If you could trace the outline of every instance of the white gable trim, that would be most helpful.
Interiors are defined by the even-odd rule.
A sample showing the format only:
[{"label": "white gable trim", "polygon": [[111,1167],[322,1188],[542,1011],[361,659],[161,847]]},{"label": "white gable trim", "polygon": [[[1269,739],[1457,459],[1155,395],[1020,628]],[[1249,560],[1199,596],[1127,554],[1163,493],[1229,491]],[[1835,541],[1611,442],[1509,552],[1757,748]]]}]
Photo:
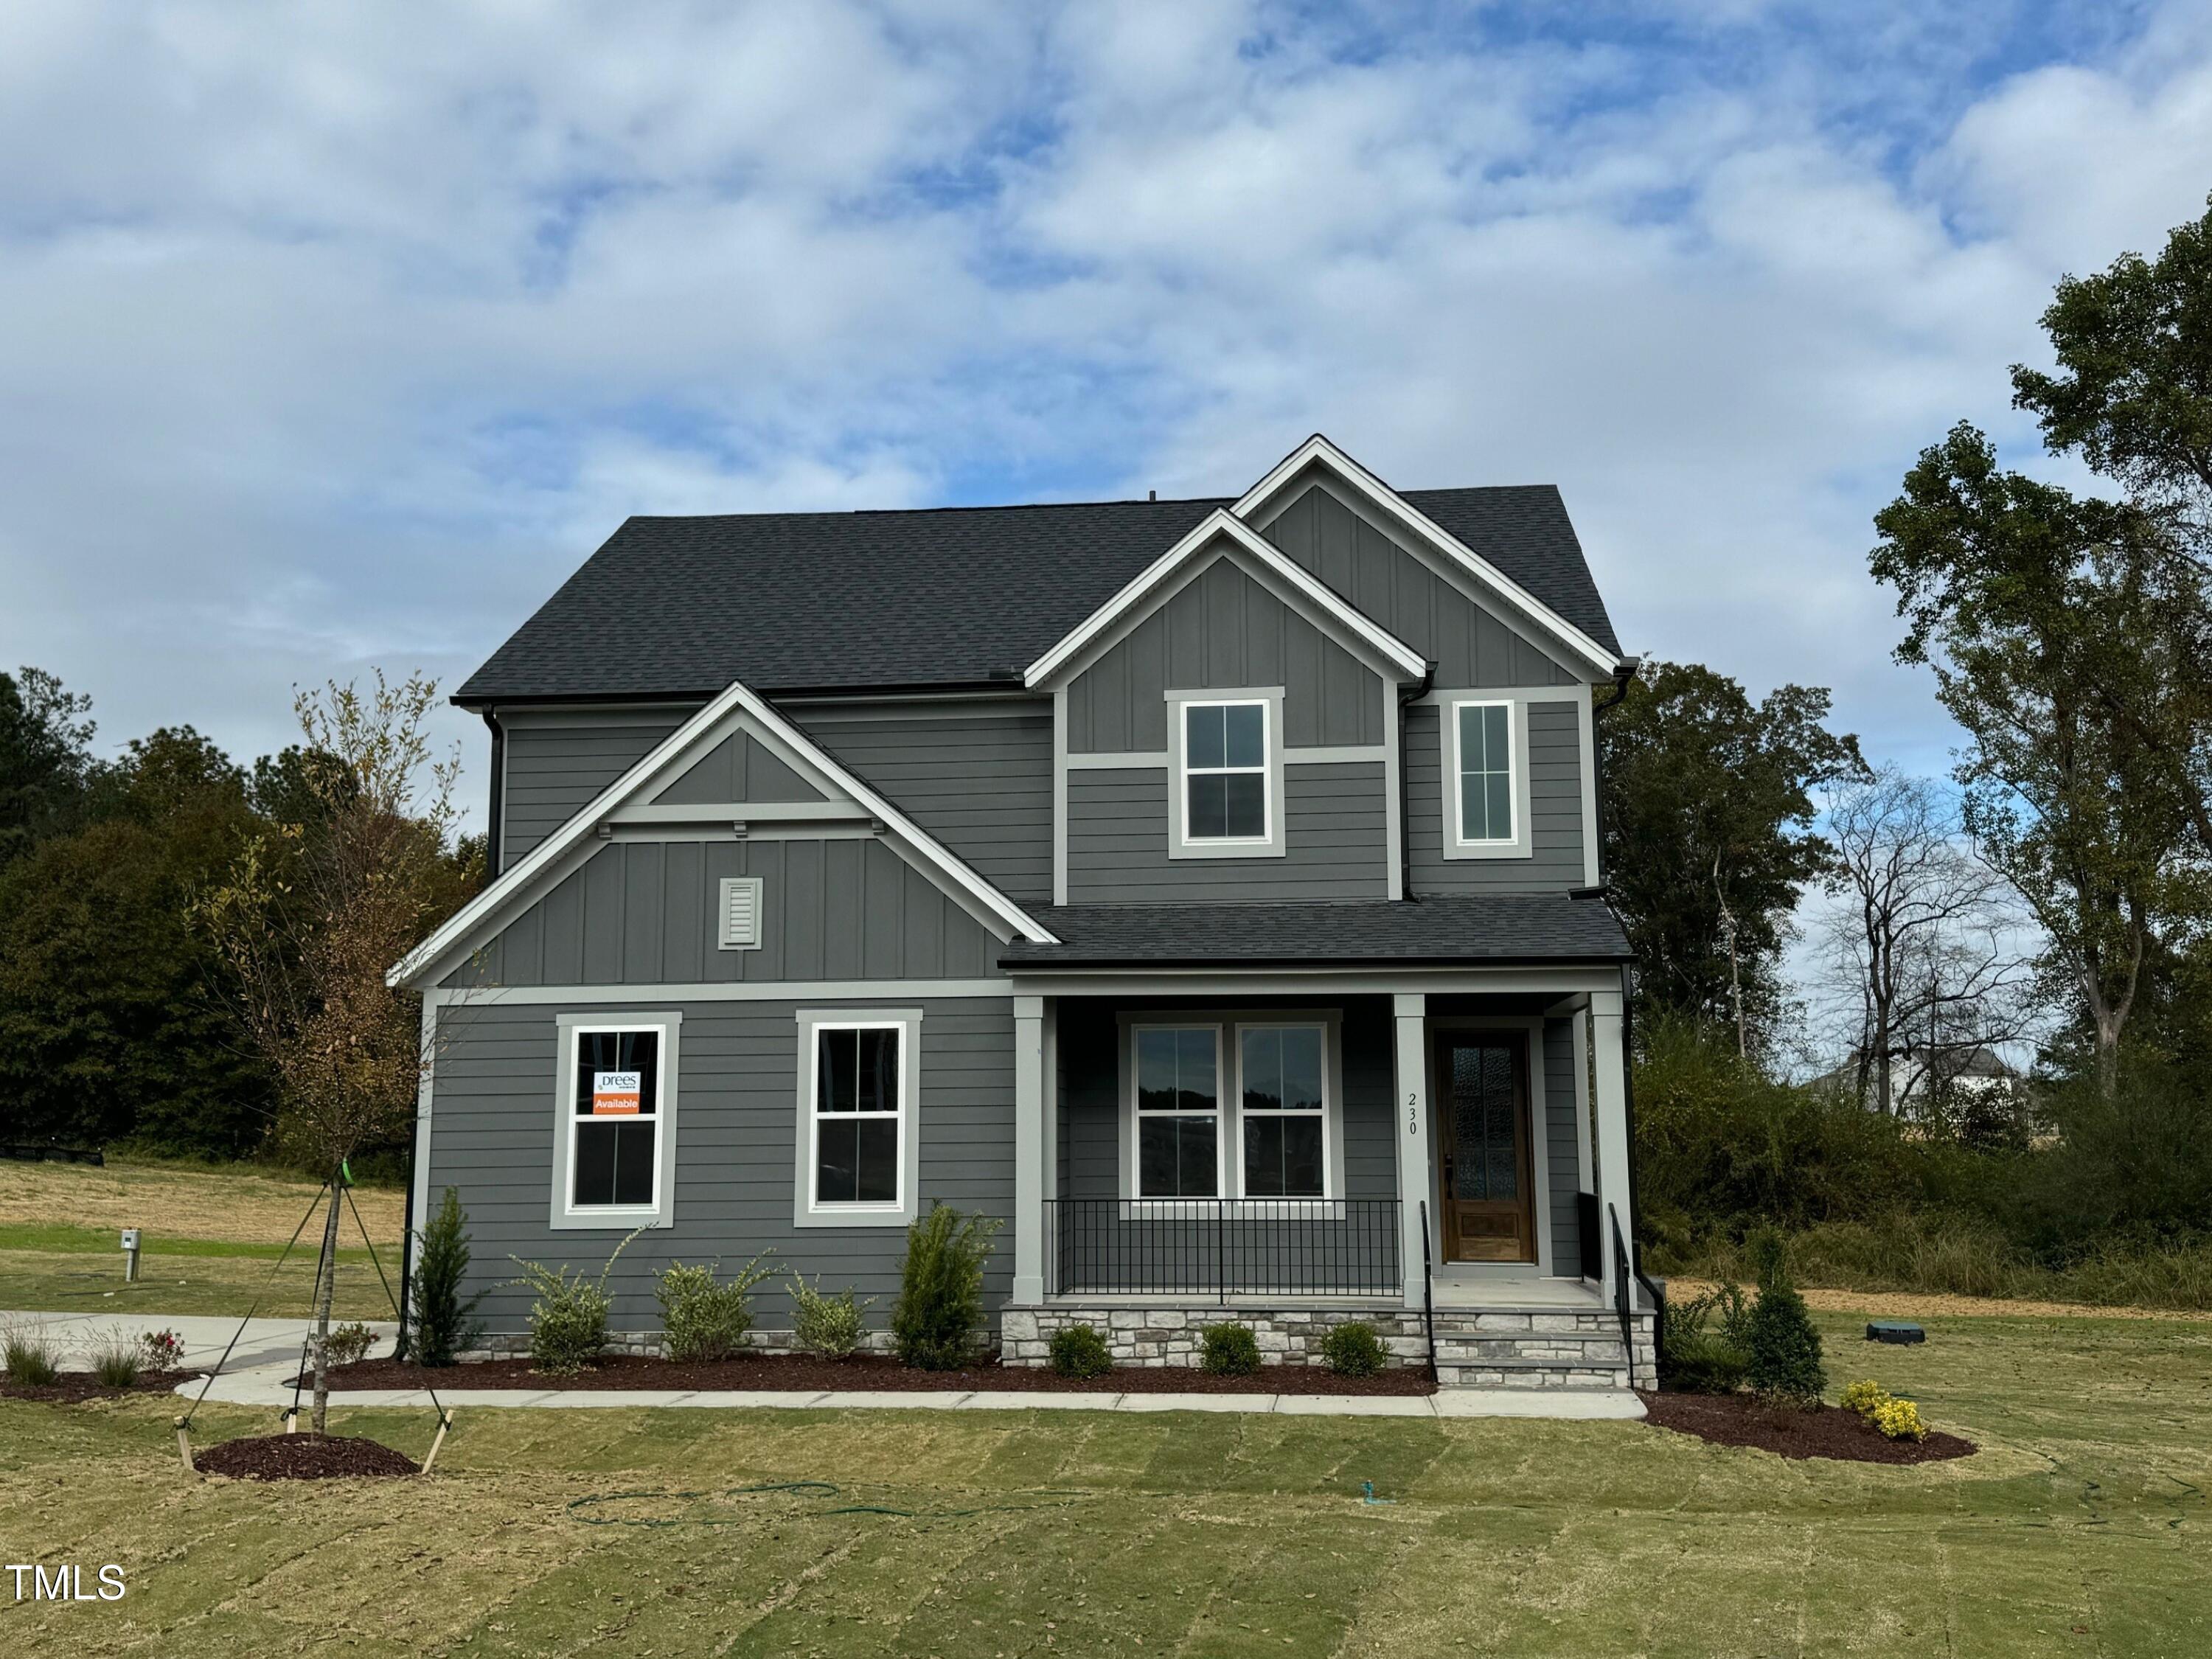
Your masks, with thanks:
[{"label": "white gable trim", "polygon": [[1231,510],[1241,520],[1256,518],[1270,501],[1309,466],[1318,464],[1364,495],[1408,532],[1426,541],[1496,592],[1500,600],[1552,636],[1602,677],[1612,677],[1620,658],[1529,592],[1409,503],[1322,434],[1316,434],[1294,450],[1239,500]]},{"label": "white gable trim", "polygon": [[1362,647],[1362,653],[1416,680],[1426,671],[1424,657],[1357,610],[1231,514],[1218,508],[1024,672],[1025,685],[1038,690],[1075,671],[1097,650],[1105,649],[1124,620],[1133,622],[1151,600],[1163,601],[1183,585],[1173,580],[1218,538],[1224,538],[1254,561],[1299,604],[1328,619]]},{"label": "white gable trim", "polygon": [[[881,795],[872,789],[741,682],[732,682],[594,799],[493,882],[386,973],[386,984],[416,988],[446,971],[483,936],[539,894],[592,852],[599,824],[624,816],[619,810],[696,758],[698,742],[734,714],[746,718],[771,750],[811,782],[854,802],[854,814],[881,822],[882,838],[939,876],[950,892],[988,925],[994,921],[1008,933],[1036,942],[1054,942],[1054,935]],[[695,820],[702,809],[684,809]]]}]

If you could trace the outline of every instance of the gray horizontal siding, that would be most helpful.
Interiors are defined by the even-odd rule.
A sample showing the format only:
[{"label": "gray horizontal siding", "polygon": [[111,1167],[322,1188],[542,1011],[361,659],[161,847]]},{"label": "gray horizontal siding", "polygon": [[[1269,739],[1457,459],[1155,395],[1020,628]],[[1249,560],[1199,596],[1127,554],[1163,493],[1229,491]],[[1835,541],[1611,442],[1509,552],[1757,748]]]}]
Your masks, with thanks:
[{"label": "gray horizontal siding", "polygon": [[1224,556],[1148,617],[1067,686],[1068,746],[1071,752],[1164,751],[1168,746],[1164,693],[1170,689],[1285,687],[1284,742],[1292,746],[1352,745],[1382,742],[1383,683],[1376,675],[1256,581],[1231,556]]},{"label": "gray horizontal siding", "polygon": [[777,757],[763,747],[747,732],[738,731],[725,738],[653,797],[653,804],[675,805],[821,801],[825,797]]},{"label": "gray horizontal siding", "polygon": [[[672,1261],[719,1261],[732,1270],[766,1249],[778,1264],[878,1299],[868,1323],[887,1323],[905,1239],[899,1228],[794,1229],[792,1224],[799,1109],[798,1007],[835,1004],[747,1001],[681,1004],[674,1226],[647,1231],[629,1245],[613,1271],[614,1329],[659,1329],[653,1277]],[[597,1272],[621,1234],[551,1231],[547,1224],[550,1201],[558,1014],[597,1012],[627,1018],[635,1011],[576,1007],[464,1006],[445,1011],[435,1066],[428,1176],[433,1196],[453,1185],[467,1211],[472,1258],[470,1287],[489,1292],[480,1311],[495,1333],[526,1329],[529,1297],[512,1285],[514,1257]],[[1004,1218],[1012,1216],[1013,1066],[1011,1003],[990,999],[923,1000],[919,1070],[920,1197]],[[1011,1278],[1011,1236],[1002,1234],[986,1276],[990,1306],[1005,1300]],[[756,1292],[757,1323],[788,1329],[788,1301],[779,1283]]]},{"label": "gray horizontal siding", "polygon": [[1576,708],[1569,702],[1536,702],[1528,707],[1531,855],[1525,858],[1447,860],[1443,856],[1445,796],[1443,793],[1440,709],[1437,705],[1416,705],[1405,711],[1407,831],[1413,896],[1516,892],[1557,892],[1584,884],[1580,743]]},{"label": "gray horizontal siding", "polygon": [[1048,701],[1033,703],[980,706],[933,718],[903,716],[869,719],[801,709],[793,714],[815,739],[995,886],[1018,902],[1050,902],[1052,896],[1052,719]]},{"label": "gray horizontal siding", "polygon": [[[904,978],[972,978],[994,975],[995,939],[927,877],[872,838],[667,842],[611,841],[501,932],[477,963],[465,964],[447,982],[453,985],[633,985]],[[722,951],[715,925],[720,880],[730,875],[763,878],[762,948]]]},{"label": "gray horizontal siding", "polygon": [[558,720],[513,717],[501,726],[505,757],[501,818],[502,869],[512,866],[613,783],[674,730],[686,715],[679,711],[643,713],[611,711],[564,714]]},{"label": "gray horizontal siding", "polygon": [[1285,776],[1285,854],[1274,859],[1172,859],[1168,856],[1170,784],[1166,768],[1073,769],[1068,774],[1067,901],[1073,904],[1385,898],[1388,888],[1386,805],[1382,762],[1289,765]]},{"label": "gray horizontal siding", "polygon": [[1554,1019],[1545,1022],[1541,1044],[1547,1115],[1546,1134],[1549,1178],[1553,1273],[1571,1277],[1580,1273],[1580,1238],[1576,1198],[1581,1189],[1576,1116],[1577,1109],[1571,1020]]},{"label": "gray horizontal siding", "polygon": [[1473,600],[1424,561],[1358,516],[1324,489],[1312,487],[1270,525],[1264,535],[1290,557],[1437,665],[1436,684],[1469,687],[1503,687],[1574,684],[1578,678]]}]

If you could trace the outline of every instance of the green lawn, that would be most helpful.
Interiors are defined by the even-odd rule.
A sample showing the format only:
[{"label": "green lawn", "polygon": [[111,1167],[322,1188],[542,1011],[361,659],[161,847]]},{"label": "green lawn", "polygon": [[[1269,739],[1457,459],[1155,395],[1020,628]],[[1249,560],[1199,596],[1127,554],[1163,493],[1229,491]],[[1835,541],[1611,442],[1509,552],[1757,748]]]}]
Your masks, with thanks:
[{"label": "green lawn", "polygon": [[[311,1310],[317,1240],[305,1240],[278,1271],[276,1262],[283,1247],[228,1244],[217,1241],[159,1241],[143,1255],[139,1281],[125,1284],[124,1258],[105,1232],[101,1249],[27,1248],[0,1243],[0,1310],[245,1316],[258,1294],[264,1295],[258,1311],[264,1316],[304,1316]],[[364,1249],[341,1252],[334,1305],[338,1317],[370,1320],[393,1318],[390,1302]],[[386,1273],[397,1282],[398,1256],[380,1248]]]},{"label": "green lawn", "polygon": [[[1297,1655],[2194,1655],[2211,1650],[2212,1331],[2201,1323],[1960,1318],[1933,1322],[1925,1349],[1869,1348],[1846,1318],[1826,1318],[1834,1382],[1872,1374],[1985,1446],[1976,1458],[1914,1469],[1780,1461],[1630,1425],[1077,1414],[465,1411],[430,1481],[273,1487],[182,1479],[163,1401],[69,1407],[0,1404],[0,1559],[124,1564],[131,1590],[118,1606],[9,1605],[0,1578],[0,1653],[90,1655],[298,1652],[328,1634],[367,1654]],[[432,1427],[424,1413],[356,1413],[342,1425],[421,1454]],[[242,1412],[208,1408],[198,1421],[204,1439],[272,1426]],[[1364,1479],[1389,1504],[1360,1504]]]}]

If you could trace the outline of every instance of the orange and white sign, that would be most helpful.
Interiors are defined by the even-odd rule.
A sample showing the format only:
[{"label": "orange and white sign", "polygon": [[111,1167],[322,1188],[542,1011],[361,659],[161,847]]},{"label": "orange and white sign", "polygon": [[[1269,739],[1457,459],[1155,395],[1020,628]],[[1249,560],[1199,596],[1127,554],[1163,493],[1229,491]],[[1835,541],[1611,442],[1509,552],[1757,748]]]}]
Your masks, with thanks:
[{"label": "orange and white sign", "polygon": [[641,1112],[641,1073],[636,1071],[594,1071],[591,1109],[592,1115],[635,1115]]}]

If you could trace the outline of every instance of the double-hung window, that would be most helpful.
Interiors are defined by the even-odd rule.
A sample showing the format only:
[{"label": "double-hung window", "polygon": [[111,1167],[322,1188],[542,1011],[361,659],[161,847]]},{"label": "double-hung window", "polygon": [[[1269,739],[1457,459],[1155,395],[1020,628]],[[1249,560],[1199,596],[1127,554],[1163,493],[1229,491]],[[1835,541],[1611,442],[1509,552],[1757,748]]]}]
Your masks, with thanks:
[{"label": "double-hung window", "polygon": [[671,1219],[676,1015],[655,1016],[653,1024],[616,1023],[573,1016],[560,1018],[561,1067],[557,1101],[552,1224],[572,1228],[663,1224]]},{"label": "double-hung window", "polygon": [[1324,1079],[1326,1028],[1319,1025],[1240,1025],[1238,1031],[1242,1133],[1241,1193],[1247,1198],[1321,1198],[1328,1195]]},{"label": "double-hung window", "polygon": [[1133,1035],[1135,1074],[1136,1194],[1143,1198],[1216,1198],[1223,1195],[1219,1028],[1208,1026],[1139,1026]]},{"label": "double-hung window", "polygon": [[1183,705],[1184,837],[1192,842],[1267,843],[1269,839],[1269,704],[1255,702],[1189,702]]},{"label": "double-hung window", "polygon": [[800,1012],[800,1069],[797,1221],[801,1225],[900,1224],[915,1214],[917,1169],[914,1115],[920,1011]]},{"label": "double-hung window", "polygon": [[1529,849],[1526,705],[1510,698],[1491,697],[1450,701],[1445,706],[1446,787],[1444,853],[1448,858],[1489,858],[1525,856]]}]

